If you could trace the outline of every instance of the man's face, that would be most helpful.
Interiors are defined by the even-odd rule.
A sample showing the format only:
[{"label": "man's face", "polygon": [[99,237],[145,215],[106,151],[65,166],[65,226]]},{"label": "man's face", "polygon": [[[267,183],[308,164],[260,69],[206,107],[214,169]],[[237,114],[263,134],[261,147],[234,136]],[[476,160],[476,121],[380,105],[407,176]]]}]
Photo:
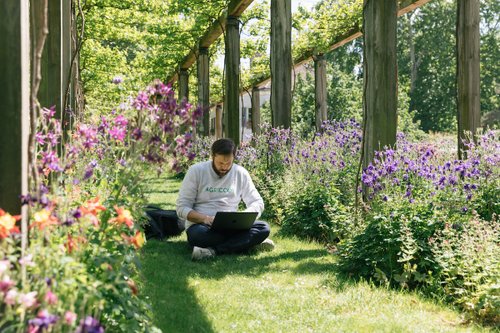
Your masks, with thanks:
[{"label": "man's face", "polygon": [[232,166],[234,159],[233,154],[227,155],[216,154],[213,158],[213,167],[215,172],[221,177],[227,174],[230,170]]}]

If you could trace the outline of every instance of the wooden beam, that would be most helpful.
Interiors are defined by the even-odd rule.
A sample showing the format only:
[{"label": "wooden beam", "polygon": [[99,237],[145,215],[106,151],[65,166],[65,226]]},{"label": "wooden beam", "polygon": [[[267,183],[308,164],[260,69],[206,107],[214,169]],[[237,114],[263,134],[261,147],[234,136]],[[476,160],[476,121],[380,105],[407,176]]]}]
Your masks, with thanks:
[{"label": "wooden beam", "polygon": [[457,27],[456,31],[457,45],[457,91],[458,125],[458,155],[460,159],[465,158],[467,146],[463,142],[474,138],[477,129],[480,125],[480,26],[479,0],[457,0]]},{"label": "wooden beam", "polygon": [[[239,17],[244,11],[254,0],[232,0],[228,6],[228,10],[221,15],[208,29],[199,41],[182,61],[179,65],[179,69],[189,69],[196,61],[198,48],[208,48],[223,34],[223,28],[226,24],[226,18],[230,16],[233,17]],[[178,78],[178,73],[172,73],[167,78],[167,82],[174,83]]]}]

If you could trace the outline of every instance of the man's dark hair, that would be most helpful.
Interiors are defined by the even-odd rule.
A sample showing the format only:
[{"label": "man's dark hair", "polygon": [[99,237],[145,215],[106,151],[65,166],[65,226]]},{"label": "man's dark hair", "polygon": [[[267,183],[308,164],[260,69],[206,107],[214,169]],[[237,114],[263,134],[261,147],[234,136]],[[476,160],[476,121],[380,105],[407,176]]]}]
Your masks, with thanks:
[{"label": "man's dark hair", "polygon": [[232,154],[234,157],[236,153],[236,146],[233,140],[232,140],[228,138],[223,138],[218,140],[217,140],[213,143],[211,148],[212,156],[214,156],[217,154],[224,155],[228,155]]}]

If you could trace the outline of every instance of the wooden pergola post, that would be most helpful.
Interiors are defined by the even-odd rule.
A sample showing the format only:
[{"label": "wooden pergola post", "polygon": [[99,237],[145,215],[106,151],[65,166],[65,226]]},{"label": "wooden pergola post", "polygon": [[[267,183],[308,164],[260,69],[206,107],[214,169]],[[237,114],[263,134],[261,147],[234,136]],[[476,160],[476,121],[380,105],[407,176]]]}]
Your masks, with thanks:
[{"label": "wooden pergola post", "polygon": [[224,117],[225,126],[224,130],[226,137],[231,138],[238,146],[241,140],[240,125],[239,95],[240,95],[239,89],[240,49],[239,19],[235,17],[229,16],[226,22],[225,59],[226,76],[225,81]]},{"label": "wooden pergola post", "polygon": [[398,4],[397,0],[364,0],[363,15],[364,57],[363,56],[364,88],[363,104],[364,112],[364,127],[363,167],[365,168],[372,162],[375,151],[381,150],[386,146],[393,146],[396,142],[397,118],[397,63],[396,48],[397,14]]},{"label": "wooden pergola post", "polygon": [[[479,0],[457,0],[457,25],[456,29],[457,49],[457,82],[458,132],[458,153],[459,159],[466,158],[466,147],[463,142],[464,140],[473,139],[477,129],[480,125],[480,35],[479,24],[480,26]],[[469,139],[468,135],[473,135]]]},{"label": "wooden pergola post", "polygon": [[327,112],[327,99],[326,66],[326,62],[325,58],[323,54],[319,54],[313,57],[314,61],[315,79],[315,100],[316,122],[316,128],[317,132],[320,132],[322,123],[328,119]]},{"label": "wooden pergola post", "polygon": [[209,92],[209,63],[208,48],[204,47],[200,47],[198,55],[198,67],[197,65],[198,73],[198,104],[203,110],[203,118],[202,123],[203,129],[201,132],[203,136],[208,136],[210,133],[210,115]]},{"label": "wooden pergola post", "polygon": [[291,128],[291,86],[292,64],[291,41],[291,0],[271,0],[271,46],[270,57],[271,79],[271,101],[272,123],[272,127],[278,127]]},{"label": "wooden pergola post", "polygon": [[28,191],[28,145],[30,122],[30,27],[29,0],[19,0],[15,1],[0,1],[0,35],[4,37],[4,43],[0,49],[0,105],[2,105],[2,121],[0,121],[0,208],[13,215],[22,213],[22,256],[27,245],[27,205],[21,207],[20,195],[26,195]]},{"label": "wooden pergola post", "polygon": [[[71,65],[73,48],[72,47],[72,19],[71,2],[62,0],[62,29],[61,33],[62,39],[62,107],[61,111],[62,113],[61,124],[64,129],[71,127],[71,120],[68,113],[66,113],[66,109],[74,109],[72,106],[74,99],[74,79],[72,82],[72,77],[70,71],[72,70]],[[68,95],[66,96],[66,91],[68,91]],[[77,67],[75,63],[75,68]]]},{"label": "wooden pergola post", "polygon": [[251,105],[251,115],[252,131],[253,135],[260,135],[260,117],[261,119],[260,110],[260,91],[258,86],[253,86],[252,88]]},{"label": "wooden pergola post", "polygon": [[42,57],[41,69],[42,77],[38,96],[41,107],[48,107],[56,106],[56,118],[61,120],[64,113],[62,109],[64,89],[63,84],[64,80],[63,75],[62,57],[63,53],[62,34],[62,0],[48,0],[48,34],[46,38],[45,45]]},{"label": "wooden pergola post", "polygon": [[180,103],[184,99],[188,100],[189,96],[189,74],[187,69],[181,68],[179,72],[178,93],[178,99]]},{"label": "wooden pergola post", "polygon": [[222,116],[223,109],[221,105],[219,104],[216,105],[215,114],[215,133],[216,139],[219,139],[223,137],[223,114]]}]

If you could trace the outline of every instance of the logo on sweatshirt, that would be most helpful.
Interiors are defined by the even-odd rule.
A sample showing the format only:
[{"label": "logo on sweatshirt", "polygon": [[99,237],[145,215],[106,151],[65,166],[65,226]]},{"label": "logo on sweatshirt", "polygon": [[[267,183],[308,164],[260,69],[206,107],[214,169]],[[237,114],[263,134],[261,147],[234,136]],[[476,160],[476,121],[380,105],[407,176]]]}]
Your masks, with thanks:
[{"label": "logo on sweatshirt", "polygon": [[221,187],[213,187],[207,186],[205,190],[206,192],[215,193],[230,193],[234,192],[234,190],[233,188]]}]

